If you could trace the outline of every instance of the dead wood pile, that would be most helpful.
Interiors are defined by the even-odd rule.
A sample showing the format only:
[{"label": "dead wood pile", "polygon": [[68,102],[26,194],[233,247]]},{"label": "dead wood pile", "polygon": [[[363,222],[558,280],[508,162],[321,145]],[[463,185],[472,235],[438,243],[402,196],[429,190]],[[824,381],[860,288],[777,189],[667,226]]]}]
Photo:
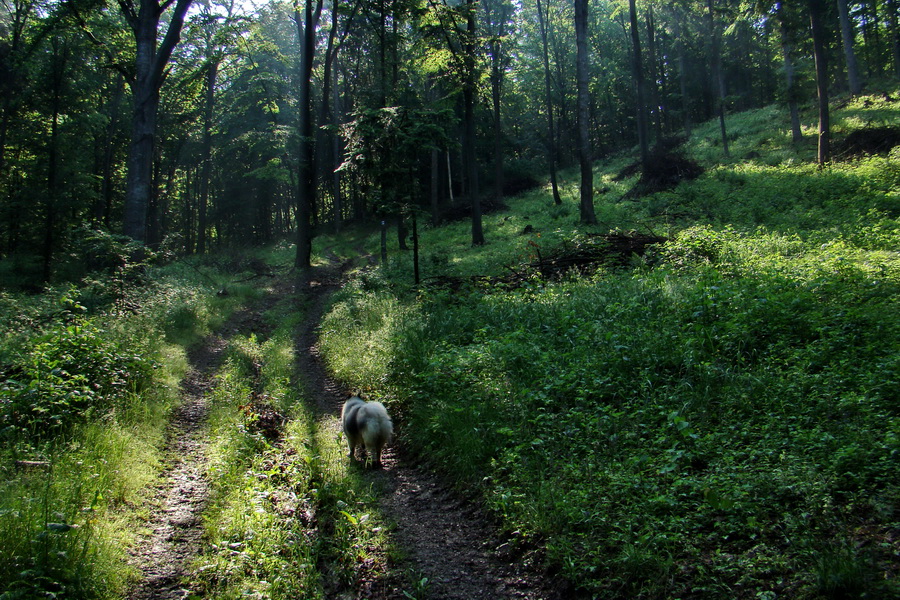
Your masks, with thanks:
[{"label": "dead wood pile", "polygon": [[648,159],[647,163],[643,164],[639,161],[629,165],[617,174],[614,180],[620,181],[640,173],[640,178],[634,187],[626,194],[626,198],[636,198],[658,192],[673,189],[682,181],[697,179],[705,170],[696,162],[683,156],[676,151],[655,151]]},{"label": "dead wood pile", "polygon": [[428,283],[430,287],[444,288],[458,291],[468,286],[476,286],[497,287],[510,290],[522,287],[536,277],[546,281],[559,280],[570,273],[591,274],[602,268],[621,268],[629,265],[634,256],[643,256],[649,246],[664,243],[668,238],[656,235],[631,232],[589,235],[580,239],[566,242],[560,247],[544,253],[538,246],[534,245],[533,260],[515,267],[508,266],[509,274],[502,276],[481,276],[461,277],[441,276],[429,279]]},{"label": "dead wood pile", "polygon": [[848,159],[871,154],[887,154],[895,147],[900,145],[900,127],[871,127],[864,129],[859,129],[852,132],[842,141],[837,145],[835,156],[840,159]]}]

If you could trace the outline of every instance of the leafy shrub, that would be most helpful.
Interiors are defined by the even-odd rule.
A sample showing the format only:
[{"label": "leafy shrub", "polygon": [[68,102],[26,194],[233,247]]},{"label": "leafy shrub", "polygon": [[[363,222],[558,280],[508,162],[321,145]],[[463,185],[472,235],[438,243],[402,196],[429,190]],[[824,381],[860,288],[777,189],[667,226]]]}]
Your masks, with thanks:
[{"label": "leafy shrub", "polygon": [[3,409],[2,422],[4,430],[42,437],[67,430],[73,425],[113,409],[131,394],[137,392],[151,379],[154,362],[119,345],[109,337],[108,333],[91,321],[77,320],[71,324],[39,338],[14,377],[9,377],[0,391]]}]

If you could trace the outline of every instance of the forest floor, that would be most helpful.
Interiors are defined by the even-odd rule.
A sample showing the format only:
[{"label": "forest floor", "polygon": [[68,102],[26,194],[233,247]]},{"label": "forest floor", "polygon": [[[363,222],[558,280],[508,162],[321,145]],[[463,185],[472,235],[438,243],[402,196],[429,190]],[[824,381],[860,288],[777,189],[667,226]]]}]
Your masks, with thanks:
[{"label": "forest floor", "polygon": [[[301,283],[282,281],[271,287],[274,291],[252,307],[238,312],[215,334],[207,337],[189,356],[191,368],[181,385],[183,402],[172,420],[166,454],[171,458],[150,503],[150,515],[141,540],[133,552],[132,563],[144,576],[128,596],[129,600],[172,600],[198,596],[191,588],[190,562],[202,549],[202,513],[208,502],[211,488],[205,474],[205,424],[207,415],[206,394],[211,388],[229,336],[265,330],[262,313],[287,295],[307,296],[308,310],[295,340],[297,367],[314,409],[319,416],[338,416],[348,392],[328,374],[318,354],[316,331],[331,293],[344,283],[343,275],[355,263],[331,257],[328,265],[317,268]],[[499,599],[557,600],[565,596],[568,586],[540,571],[537,553],[512,549],[477,502],[458,493],[395,445],[386,448],[382,469],[365,472],[381,496],[381,510],[392,525],[392,533],[403,558],[389,561],[389,573],[373,574],[371,581],[359,580],[359,590],[325,590],[328,598],[400,599],[413,597],[404,592],[410,572],[427,584],[427,598],[458,600]],[[327,419],[333,428],[339,427],[337,419]]]}]

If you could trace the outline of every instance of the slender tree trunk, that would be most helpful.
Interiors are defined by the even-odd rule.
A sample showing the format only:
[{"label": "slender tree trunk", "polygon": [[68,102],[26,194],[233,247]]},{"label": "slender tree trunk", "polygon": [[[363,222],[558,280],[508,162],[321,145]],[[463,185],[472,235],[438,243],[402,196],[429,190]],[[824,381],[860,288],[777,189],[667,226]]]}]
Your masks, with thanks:
[{"label": "slender tree trunk", "polygon": [[825,29],[822,20],[823,0],[808,0],[808,5],[813,38],[819,114],[818,133],[818,145],[817,162],[821,168],[830,160],[830,123],[828,85],[828,75],[826,57]]},{"label": "slender tree trunk", "polygon": [[386,0],[379,0],[379,8],[380,22],[378,31],[379,39],[379,79],[378,102],[378,107],[385,107],[387,103],[387,81],[386,48],[387,10],[385,4]]},{"label": "slender tree trunk", "polygon": [[212,161],[212,134],[215,97],[215,88],[219,64],[218,60],[211,60],[206,74],[202,156],[201,161],[201,175],[197,214],[196,253],[203,255],[206,251],[207,210],[209,203],[209,195]]},{"label": "slender tree trunk", "polygon": [[653,8],[651,4],[647,9],[646,23],[648,34],[648,47],[651,85],[650,86],[650,99],[652,103],[652,114],[655,116],[654,121],[656,138],[657,142],[662,138],[663,132],[663,118],[659,92],[659,80],[656,41],[655,20],[653,14]]},{"label": "slender tree trunk", "polygon": [[45,205],[45,215],[43,249],[43,265],[42,276],[44,282],[48,282],[51,276],[52,268],[52,261],[56,222],[57,200],[59,192],[58,163],[58,135],[59,113],[59,98],[58,90],[54,94],[50,138],[48,149],[47,195]]},{"label": "slender tree trunk", "polygon": [[862,89],[862,85],[860,77],[854,49],[854,34],[852,25],[850,20],[847,0],[837,0],[843,48],[846,62],[849,90],[851,94],[855,96],[861,93]]},{"label": "slender tree trunk", "polygon": [[576,60],[578,120],[578,149],[581,175],[580,192],[580,213],[581,221],[586,224],[597,224],[593,201],[593,183],[592,160],[589,132],[589,63],[587,39],[588,5],[588,0],[575,0],[575,24],[577,56]]},{"label": "slender tree trunk", "polygon": [[464,100],[465,142],[464,154],[466,159],[469,197],[471,202],[472,230],[472,246],[479,246],[485,243],[482,221],[482,216],[478,180],[478,168],[475,149],[475,140],[476,130],[475,123],[476,59],[475,54],[476,50],[475,39],[477,34],[476,25],[475,0],[466,0],[467,10],[467,38],[465,47],[466,77],[463,93]]},{"label": "slender tree trunk", "polygon": [[551,88],[551,74],[549,62],[548,39],[548,25],[543,13],[541,0],[537,0],[537,6],[539,25],[543,51],[542,56],[544,69],[545,91],[545,104],[548,122],[548,138],[547,149],[551,183],[553,197],[555,205],[561,205],[562,201],[559,193],[557,171],[557,150],[556,135],[554,125],[553,106]]},{"label": "slender tree trunk", "polygon": [[455,200],[453,190],[453,173],[451,161],[451,155],[449,149],[446,152],[447,177],[448,187],[448,195],[451,207],[455,204]]},{"label": "slender tree trunk", "polygon": [[102,160],[100,167],[101,189],[97,200],[94,204],[92,219],[95,227],[102,223],[105,227],[110,228],[111,213],[114,185],[113,176],[115,149],[115,138],[119,123],[123,93],[123,77],[119,73],[115,78],[112,93],[112,98],[108,106],[107,113],[108,121],[103,139]]},{"label": "slender tree trunk", "polygon": [[416,211],[413,207],[411,211],[412,227],[413,250],[414,272],[414,281],[415,285],[419,285],[420,281],[419,246],[419,242]]},{"label": "slender tree trunk", "polygon": [[43,281],[48,282],[51,277],[59,194],[60,196],[59,165],[59,124],[61,108],[61,99],[69,53],[66,44],[57,38],[52,41],[51,93],[51,120],[50,135],[47,146],[47,181],[43,249]]},{"label": "slender tree trunk", "polygon": [[436,227],[439,223],[440,206],[439,183],[440,172],[439,165],[439,152],[437,148],[431,149],[430,166],[430,181],[429,194],[431,218],[432,226]]},{"label": "slender tree trunk", "polygon": [[726,91],[723,73],[721,67],[721,56],[720,41],[717,22],[714,11],[714,0],[708,0],[708,18],[711,41],[711,53],[713,94],[716,99],[717,105],[717,112],[719,117],[721,136],[723,147],[723,152],[726,157],[730,156],[726,126],[725,119],[725,107]]},{"label": "slender tree trunk", "polygon": [[194,204],[197,193],[193,176],[195,169],[187,168],[184,173],[184,188],[182,206],[182,218],[184,225],[184,241],[183,252],[186,254],[193,254],[196,250],[196,245],[195,240],[197,229],[196,208]]},{"label": "slender tree trunk", "polygon": [[499,199],[503,197],[504,177],[504,168],[502,134],[501,113],[501,95],[503,79],[503,72],[500,54],[502,50],[500,41],[495,39],[492,44],[491,84],[494,145],[494,196]]},{"label": "slender tree trunk", "polygon": [[795,144],[802,140],[802,132],[798,104],[798,96],[799,92],[796,80],[793,56],[793,47],[786,21],[787,17],[784,12],[783,2],[776,2],[776,10],[779,20],[780,42],[784,66],[788,105],[790,114],[792,133],[792,139]]},{"label": "slender tree trunk", "polygon": [[315,201],[314,139],[313,135],[311,85],[316,32],[316,27],[322,7],[322,0],[306,0],[305,4],[302,29],[300,28],[301,18],[295,12],[295,18],[300,30],[300,38],[302,46],[301,57],[299,103],[299,131],[300,137],[298,191],[296,268],[307,272],[311,267],[312,239],[311,217]]},{"label": "slender tree trunk", "polygon": [[[340,233],[343,222],[343,197],[341,187],[341,173],[336,169],[340,166],[342,149],[341,144],[341,139],[339,135],[332,135],[332,152],[333,158],[331,178],[332,178],[334,221],[335,232]],[[341,114],[340,95],[338,85],[338,76],[339,72],[337,59],[335,59],[333,67],[332,102],[332,112],[331,117],[333,123],[338,124]]]},{"label": "slender tree trunk", "polygon": [[499,199],[504,196],[504,160],[501,103],[505,72],[506,56],[505,39],[511,6],[503,0],[493,2],[481,1],[485,14],[485,18],[489,32],[490,73],[494,147],[493,157],[494,177],[494,196]]},{"label": "slender tree trunk", "polygon": [[649,159],[649,147],[647,119],[645,84],[639,35],[635,0],[629,0],[629,7],[630,29],[633,52],[632,57],[632,69],[636,91],[636,115],[637,131],[641,157],[641,165],[646,169]]},{"label": "slender tree trunk", "polygon": [[898,5],[897,0],[886,0],[885,7],[889,28],[889,37],[895,78],[900,80],[900,27],[898,27]]},{"label": "slender tree trunk", "polygon": [[[335,125],[337,120],[332,110],[336,103],[335,99],[337,92],[336,80],[337,76],[337,69],[334,64],[337,57],[338,11],[335,4],[331,11],[331,24],[324,56],[322,94],[319,115],[319,123]],[[319,130],[316,135],[318,142],[316,147],[320,154],[318,164],[328,165],[328,170],[333,173],[337,166],[338,155],[334,144],[326,144],[326,132]],[[338,197],[339,191],[332,178],[331,184],[332,192],[332,219],[335,232],[340,232],[340,201]],[[332,133],[331,138],[337,137]],[[325,176],[323,172],[323,181]]]},{"label": "slender tree trunk", "polygon": [[157,50],[158,27],[162,13],[171,5],[169,1],[160,6],[156,0],[141,0],[137,13],[128,2],[120,0],[120,4],[135,36],[135,78],[130,82],[133,100],[131,144],[129,152],[123,225],[123,233],[138,241],[144,242],[147,235],[147,221],[152,192],[152,175],[159,96],[159,92],[164,78],[164,71],[173,50],[179,41],[185,15],[192,0],[177,0],[165,37]]},{"label": "slender tree trunk", "polygon": [[683,124],[686,137],[691,137],[692,129],[690,114],[690,109],[687,99],[687,71],[685,43],[683,37],[683,30],[681,21],[682,17],[682,10],[676,6],[675,11],[674,25],[675,29],[674,35],[676,39],[677,49],[677,58],[679,74],[679,81],[681,100],[681,105],[683,116]]}]

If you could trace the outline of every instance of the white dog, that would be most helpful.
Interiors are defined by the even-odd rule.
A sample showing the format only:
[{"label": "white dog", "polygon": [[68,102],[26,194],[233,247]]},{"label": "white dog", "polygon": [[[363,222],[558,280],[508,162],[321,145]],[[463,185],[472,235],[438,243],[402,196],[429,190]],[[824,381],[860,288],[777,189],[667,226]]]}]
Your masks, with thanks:
[{"label": "white dog", "polygon": [[381,456],[383,448],[391,438],[393,431],[392,422],[384,406],[379,402],[367,402],[354,394],[344,403],[341,417],[343,429],[348,441],[350,456],[353,460],[356,447],[364,445],[370,459],[376,468],[381,467]]}]

